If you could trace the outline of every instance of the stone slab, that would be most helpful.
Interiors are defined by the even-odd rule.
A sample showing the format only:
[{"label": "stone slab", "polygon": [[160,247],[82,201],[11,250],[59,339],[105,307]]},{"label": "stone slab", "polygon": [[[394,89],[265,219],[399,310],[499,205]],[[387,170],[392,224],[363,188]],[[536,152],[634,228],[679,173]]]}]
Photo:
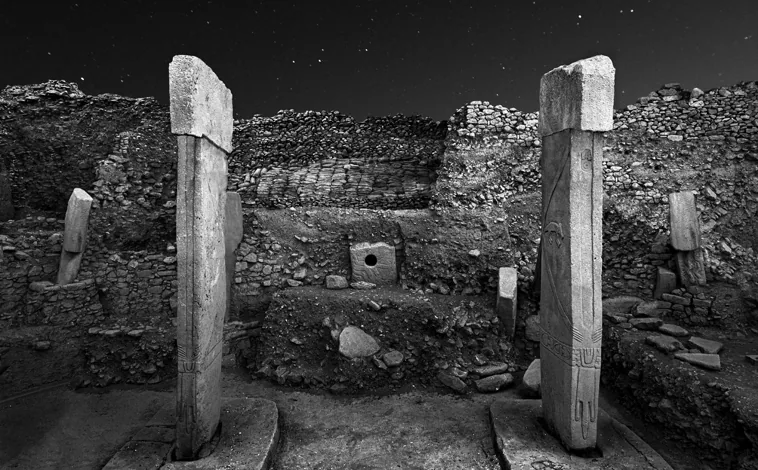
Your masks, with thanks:
[{"label": "stone slab", "polygon": [[505,328],[505,335],[509,338],[513,338],[515,332],[517,313],[517,272],[515,268],[511,267],[501,267],[499,270],[499,277],[498,288],[495,311]]},{"label": "stone slab", "polygon": [[681,352],[675,354],[675,358],[689,363],[696,366],[706,369],[718,371],[721,370],[720,356],[718,354],[688,353]]},{"label": "stone slab", "polygon": [[[542,170],[542,236],[540,322],[541,335],[540,344],[542,401],[547,424],[559,434],[568,448],[579,449],[595,446],[599,389],[603,307],[601,298],[602,258],[602,154],[603,138],[600,133],[566,130],[543,137]],[[574,419],[579,409],[580,419]]]},{"label": "stone slab", "polygon": [[193,458],[204,444],[210,441],[216,430],[220,413],[222,340],[227,291],[225,260],[224,226],[227,179],[226,153],[207,139],[188,136],[178,136],[179,155],[178,164],[176,233],[177,249],[178,310],[177,315],[177,351],[178,357],[177,406],[177,455],[183,459]]},{"label": "stone slab", "polygon": [[668,194],[669,201],[671,244],[676,250],[685,251],[691,251],[701,247],[701,234],[698,219],[694,193],[691,191],[684,191]]},{"label": "stone slab", "polygon": [[235,470],[264,470],[269,468],[275,456],[279,440],[279,421],[277,405],[272,401],[258,398],[226,398],[223,403],[221,418],[222,426],[220,439],[214,452],[207,457],[195,461],[167,462],[161,470],[214,470],[218,469]]},{"label": "stone slab", "polygon": [[243,237],[243,217],[241,201],[239,194],[235,192],[227,191],[226,195],[227,197],[226,204],[224,228],[225,254],[225,264],[227,288],[227,295],[225,316],[225,320],[229,320],[230,314],[232,291],[232,286],[234,281],[236,262],[236,250],[240,243]]},{"label": "stone slab", "polygon": [[668,294],[677,288],[676,274],[672,271],[663,267],[658,267],[657,270],[656,282],[654,292],[654,299],[661,299],[663,294]]},{"label": "stone slab", "polygon": [[723,343],[694,336],[689,339],[687,343],[688,347],[700,350],[704,353],[709,354],[718,354],[723,348]]},{"label": "stone slab", "polygon": [[629,323],[634,327],[640,330],[657,330],[663,324],[663,320],[656,318],[634,318],[629,320]]},{"label": "stone slab", "polygon": [[634,296],[618,296],[615,297],[603,299],[602,304],[603,313],[609,315],[620,315],[630,314],[633,308],[644,301],[642,298]]},{"label": "stone slab", "polygon": [[672,324],[664,324],[658,327],[658,331],[666,335],[678,337],[684,337],[689,335],[689,331],[682,327],[678,325]]},{"label": "stone slab", "polygon": [[568,453],[558,440],[546,431],[542,418],[542,403],[538,400],[500,400],[493,403],[490,408],[490,420],[496,452],[502,467],[512,470],[556,469],[565,470],[605,470],[609,469],[622,470],[673,470],[671,466],[653,449],[627,427],[611,417],[602,409],[598,407],[597,448],[602,457],[583,457]]},{"label": "stone slab", "polygon": [[488,393],[496,392],[503,388],[511,385],[514,381],[514,377],[509,372],[504,374],[499,374],[486,377],[475,381],[475,386],[479,392]]},{"label": "stone slab", "polygon": [[568,129],[601,132],[613,130],[613,114],[615,69],[610,58],[599,55],[556,68],[543,75],[540,84],[540,98],[539,131],[543,137]]},{"label": "stone slab", "polygon": [[396,252],[395,247],[383,242],[372,243],[366,242],[354,244],[350,248],[350,254],[353,282],[367,282],[379,285],[396,283],[397,278]]},{"label": "stone slab", "polygon": [[691,251],[676,251],[676,263],[679,276],[681,282],[685,287],[698,286],[706,286],[706,277],[703,252],[701,248]]},{"label": "stone slab", "polygon": [[231,92],[210,68],[200,58],[184,55],[176,55],[169,65],[169,79],[171,132],[177,135],[188,135],[200,138],[204,137],[228,153],[232,152],[233,113]]},{"label": "stone slab", "polygon": [[646,337],[646,343],[650,345],[655,347],[661,351],[665,353],[673,352],[679,350],[684,349],[684,345],[680,341],[673,337],[666,335],[653,335]]},{"label": "stone slab", "polygon": [[72,193],[69,199],[65,219],[65,227],[63,243],[63,250],[75,253],[79,253],[84,251],[87,237],[88,220],[93,199],[87,192],[79,188],[75,188]]}]

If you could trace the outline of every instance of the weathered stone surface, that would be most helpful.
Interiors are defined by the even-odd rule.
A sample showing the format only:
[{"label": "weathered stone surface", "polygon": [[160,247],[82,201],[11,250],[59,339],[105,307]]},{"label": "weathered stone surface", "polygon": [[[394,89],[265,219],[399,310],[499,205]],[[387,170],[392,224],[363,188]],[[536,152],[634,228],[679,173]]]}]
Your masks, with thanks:
[{"label": "weathered stone surface", "polygon": [[394,367],[398,366],[403,362],[404,356],[400,351],[393,350],[388,352],[383,355],[383,360],[386,365],[390,367]]},{"label": "weathered stone surface", "polygon": [[242,240],[243,234],[243,217],[240,197],[238,193],[227,191],[224,231],[225,251],[225,264],[227,288],[227,294],[225,320],[229,320],[232,292],[232,286],[234,282],[236,259],[236,250]]},{"label": "weathered stone surface", "polygon": [[680,326],[672,324],[664,324],[658,327],[658,331],[666,335],[677,337],[684,337],[689,335],[689,331]]},{"label": "weathered stone surface", "polygon": [[676,263],[679,276],[681,282],[685,287],[698,286],[702,286],[706,285],[706,278],[704,260],[702,248],[691,251],[676,251]]},{"label": "weathered stone surface", "polygon": [[615,420],[599,407],[597,418],[597,446],[603,450],[603,457],[581,456],[568,452],[558,439],[545,431],[542,419],[544,415],[544,404],[537,400],[515,400],[505,399],[496,401],[490,407],[490,419],[495,447],[499,460],[505,464],[503,468],[515,470],[602,470],[617,469],[672,470],[671,466],[653,449],[623,424]]},{"label": "weathered stone surface", "polygon": [[471,372],[478,375],[482,377],[486,377],[498,374],[502,374],[508,371],[509,365],[505,363],[494,363],[491,364],[474,368]]},{"label": "weathered stone surface", "polygon": [[475,385],[478,391],[490,393],[499,391],[501,389],[510,385],[514,382],[514,378],[509,372],[504,374],[492,375],[475,381]]},{"label": "weathered stone surface", "polygon": [[718,354],[723,348],[723,344],[717,341],[715,341],[693,336],[689,339],[687,343],[688,347],[700,350],[704,353],[709,354]]},{"label": "weathered stone surface", "polygon": [[600,132],[613,130],[613,112],[615,69],[609,57],[600,55],[594,57],[578,61],[566,66],[561,66],[543,75],[540,85],[539,133],[544,137],[568,129]]},{"label": "weathered stone surface", "polygon": [[666,268],[658,266],[657,271],[656,282],[654,292],[654,299],[661,299],[663,294],[667,294],[673,291],[677,287],[676,274],[672,271]]},{"label": "weathered stone surface", "polygon": [[634,327],[640,330],[655,330],[659,328],[663,324],[663,320],[656,318],[634,318],[629,320],[629,323]]},{"label": "weathered stone surface", "polygon": [[60,285],[67,285],[72,283],[76,280],[83,256],[83,252],[69,252],[62,249],[56,283]]},{"label": "weathered stone surface", "polygon": [[717,354],[689,353],[684,353],[680,352],[675,354],[675,358],[705,369],[718,371],[721,370],[720,356]]},{"label": "weathered stone surface", "polygon": [[662,308],[659,303],[660,302],[653,300],[655,301],[645,301],[638,304],[633,308],[633,316],[638,318],[651,317],[656,317],[660,316]]},{"label": "weathered stone surface", "polygon": [[655,347],[661,351],[667,353],[676,351],[684,349],[683,344],[678,340],[670,336],[664,335],[653,335],[646,337],[646,343]]},{"label": "weathered stone surface", "polygon": [[227,193],[227,151],[231,151],[232,119],[231,94],[203,62],[191,56],[176,56],[169,67],[172,132],[179,134],[178,145],[176,222],[178,301],[177,324],[177,363],[178,369],[177,392],[176,457],[180,460],[196,459],[202,446],[209,442],[218,427],[221,404],[221,363],[223,326],[227,303],[227,288],[225,250],[225,226]]},{"label": "weathered stone surface", "polygon": [[350,256],[353,282],[359,282],[361,281],[373,283],[378,285],[385,284],[394,284],[397,280],[397,272],[395,247],[383,242],[373,243],[364,242],[350,246]]},{"label": "weathered stone surface", "polygon": [[70,196],[66,213],[65,222],[65,229],[63,243],[63,250],[75,253],[83,252],[85,248],[89,215],[93,198],[85,191],[79,188],[75,188]]},{"label": "weathered stone surface", "polygon": [[450,388],[456,392],[460,394],[465,392],[467,388],[466,384],[459,378],[449,374],[442,371],[438,373],[437,378],[441,383]]},{"label": "weathered stone surface", "polygon": [[528,340],[537,342],[540,341],[541,334],[540,325],[540,319],[539,315],[530,315],[525,321],[525,336]]},{"label": "weathered stone surface", "polygon": [[231,92],[209,67],[197,57],[182,55],[176,55],[169,66],[169,79],[171,130],[175,135],[190,135],[198,138],[204,137],[228,153],[232,152],[233,113]]},{"label": "weathered stone surface", "polygon": [[350,359],[355,358],[371,356],[379,351],[380,347],[374,338],[359,328],[354,326],[347,326],[341,332],[339,338],[339,352]]},{"label": "weathered stone surface", "polygon": [[358,282],[353,282],[349,285],[354,289],[359,290],[369,290],[374,289],[378,286],[374,283],[363,281],[356,281]]},{"label": "weathered stone surface", "polygon": [[340,289],[344,289],[348,287],[348,282],[344,276],[336,275],[327,275],[326,278],[326,289],[332,289],[336,290]]},{"label": "weathered stone surface", "polygon": [[546,425],[553,430],[566,447],[573,450],[587,449],[596,447],[603,309],[601,298],[602,266],[602,247],[603,135],[598,131],[612,130],[614,68],[609,58],[597,56],[548,73],[542,79],[540,93],[540,130],[542,134],[542,229],[540,322],[541,334],[540,346],[542,403]]},{"label": "weathered stone surface", "polygon": [[602,308],[603,314],[610,315],[628,314],[631,313],[633,308],[644,301],[642,298],[634,296],[616,296],[618,297],[607,298],[602,301]]},{"label": "weathered stone surface", "polygon": [[496,312],[505,329],[505,335],[510,338],[514,337],[517,313],[517,272],[515,268],[509,267],[503,267],[499,269],[499,276],[498,289],[496,303]]},{"label": "weathered stone surface", "polygon": [[683,191],[669,194],[670,229],[671,235],[671,244],[676,250],[685,251],[691,251],[701,247],[701,235],[695,203],[695,197],[693,191]]},{"label": "weathered stone surface", "polygon": [[524,374],[522,381],[525,388],[529,393],[535,396],[540,396],[540,384],[541,376],[540,359],[534,359]]}]

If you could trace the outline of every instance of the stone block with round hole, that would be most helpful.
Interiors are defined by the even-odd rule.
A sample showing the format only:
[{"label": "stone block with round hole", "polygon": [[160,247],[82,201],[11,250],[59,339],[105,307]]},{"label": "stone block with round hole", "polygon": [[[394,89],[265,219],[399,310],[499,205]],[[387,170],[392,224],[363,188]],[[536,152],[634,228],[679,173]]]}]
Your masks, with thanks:
[{"label": "stone block with round hole", "polygon": [[362,281],[378,284],[394,284],[397,280],[396,253],[395,247],[383,242],[372,243],[364,242],[350,246],[350,253],[353,282]]}]

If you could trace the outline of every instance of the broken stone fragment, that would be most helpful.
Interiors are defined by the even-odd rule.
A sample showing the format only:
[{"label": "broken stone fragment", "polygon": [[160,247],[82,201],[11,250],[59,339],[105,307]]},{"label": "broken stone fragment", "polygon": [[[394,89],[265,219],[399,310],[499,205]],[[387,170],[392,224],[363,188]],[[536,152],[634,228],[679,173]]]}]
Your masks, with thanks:
[{"label": "broken stone fragment", "polygon": [[475,381],[475,386],[479,392],[496,392],[505,387],[511,385],[514,381],[514,377],[509,373],[500,374],[494,375]]},{"label": "broken stone fragment", "polygon": [[696,349],[704,353],[711,354],[718,354],[723,348],[723,344],[719,342],[698,337],[692,336],[687,343],[688,347]]},{"label": "broken stone fragment", "polygon": [[526,318],[525,334],[527,340],[538,342],[540,341],[540,324],[539,315],[533,315]]},{"label": "broken stone fragment", "polygon": [[614,314],[629,314],[635,306],[643,302],[645,299],[633,296],[620,296],[611,298],[602,300],[602,308],[603,314],[611,315]]},{"label": "broken stone fragment", "polygon": [[679,350],[684,349],[683,344],[678,340],[670,336],[664,335],[652,335],[647,337],[646,338],[646,343],[655,347],[663,352],[667,353],[672,352]]},{"label": "broken stone fragment", "polygon": [[659,266],[657,270],[656,285],[655,284],[654,297],[656,299],[661,299],[663,294],[668,294],[676,288],[676,274],[669,269]]},{"label": "broken stone fragment", "polygon": [[327,275],[326,278],[326,289],[344,289],[348,287],[348,283],[345,277],[338,275]]},{"label": "broken stone fragment", "polygon": [[401,352],[394,350],[388,352],[383,355],[383,359],[386,365],[390,367],[394,367],[399,366],[402,362],[404,358],[403,354]]},{"label": "broken stone fragment", "polygon": [[373,289],[377,287],[376,284],[368,282],[362,281],[357,281],[359,282],[354,282],[350,284],[351,287],[357,290],[368,290]]},{"label": "broken stone fragment", "polygon": [[706,369],[718,371],[721,370],[720,357],[718,354],[690,353],[685,353],[681,352],[675,354],[675,358],[689,363],[696,366]]},{"label": "broken stone fragment", "polygon": [[478,367],[472,370],[471,372],[478,375],[482,377],[486,377],[498,374],[502,374],[508,371],[509,365],[505,363],[494,363],[489,365]]},{"label": "broken stone fragment", "polygon": [[695,197],[693,191],[683,191],[669,194],[670,227],[671,237],[671,244],[676,250],[683,251],[691,251],[700,248],[701,244],[701,237],[699,223],[697,217],[697,210],[695,204]]},{"label": "broken stone fragment", "polygon": [[354,283],[362,281],[377,284],[391,284],[397,282],[397,276],[396,253],[395,247],[383,242],[373,243],[364,242],[356,244],[350,247],[350,253],[352,273],[352,279]]},{"label": "broken stone fragment", "polygon": [[646,330],[650,331],[658,329],[663,323],[663,320],[656,318],[634,318],[629,320],[629,323],[634,327],[640,330]]},{"label": "broken stone fragment", "polygon": [[541,376],[540,359],[534,359],[526,371],[522,379],[523,384],[525,389],[530,395],[538,397],[540,396],[540,386]]},{"label": "broken stone fragment", "polygon": [[457,377],[448,374],[444,372],[438,372],[437,378],[441,383],[458,393],[461,394],[465,392],[467,387],[463,381]]},{"label": "broken stone fragment", "polygon": [[358,327],[348,326],[343,329],[339,337],[339,352],[350,359],[371,356],[379,351],[380,347],[374,338],[366,333]]}]

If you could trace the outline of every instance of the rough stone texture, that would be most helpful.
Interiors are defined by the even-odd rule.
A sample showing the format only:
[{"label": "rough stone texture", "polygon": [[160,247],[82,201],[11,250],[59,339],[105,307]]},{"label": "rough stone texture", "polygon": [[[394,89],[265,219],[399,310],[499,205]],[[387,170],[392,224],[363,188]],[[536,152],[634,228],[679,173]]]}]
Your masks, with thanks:
[{"label": "rough stone texture", "polygon": [[541,337],[540,320],[540,315],[532,315],[526,318],[525,325],[525,338],[531,341],[539,342]]},{"label": "rough stone texture", "polygon": [[378,344],[374,338],[366,333],[358,327],[348,326],[343,329],[339,336],[339,352],[350,359],[370,356],[378,352],[380,348]]},{"label": "rough stone texture", "polygon": [[359,282],[361,281],[373,283],[378,285],[385,284],[394,284],[397,280],[397,275],[396,252],[395,247],[383,242],[372,243],[364,242],[350,246],[350,254],[352,274],[352,282]]},{"label": "rough stone texture", "polygon": [[671,244],[676,250],[685,251],[691,251],[701,247],[701,235],[696,206],[695,205],[695,194],[691,191],[683,191],[669,194],[670,227],[671,237]]},{"label": "rough stone texture", "polygon": [[612,129],[612,116],[614,69],[608,57],[598,56],[548,73],[543,77],[540,90],[540,130],[543,135],[543,151],[541,165],[543,177],[540,327],[542,331],[540,343],[542,403],[546,423],[569,449],[594,448],[596,443],[601,356],[602,320],[602,185],[603,136],[597,132]]},{"label": "rough stone texture", "polygon": [[[221,402],[221,367],[223,324],[227,305],[227,290],[224,235],[227,197],[227,151],[231,151],[232,119],[231,94],[217,78],[213,72],[198,59],[187,56],[177,56],[169,67],[172,123],[172,131],[184,133],[178,136],[177,204],[178,304],[177,328],[178,368],[177,398],[176,455],[179,460],[193,460],[202,446],[209,442],[218,427]],[[186,134],[195,133],[195,137]]]},{"label": "rough stone texture", "polygon": [[243,237],[244,232],[243,221],[243,216],[240,195],[234,192],[227,191],[227,195],[225,214],[224,232],[225,252],[225,266],[227,290],[225,321],[228,321],[230,317],[230,309],[232,297],[232,286],[234,282],[234,277],[236,265],[236,251]]},{"label": "rough stone texture", "polygon": [[534,359],[525,372],[522,381],[525,388],[531,395],[539,397],[541,394],[541,386],[540,388],[541,374],[540,359]]},{"label": "rough stone texture", "polygon": [[466,384],[459,378],[442,371],[438,373],[437,378],[441,383],[455,391],[457,393],[461,394],[465,392],[467,388]]},{"label": "rough stone texture", "polygon": [[675,354],[675,358],[705,369],[718,371],[721,370],[720,356],[717,354],[691,353],[685,353],[681,352]]},{"label": "rough stone texture", "polygon": [[336,290],[341,289],[346,289],[348,286],[348,282],[344,276],[336,275],[327,275],[326,278],[326,289],[332,289]]},{"label": "rough stone texture", "polygon": [[475,385],[478,391],[488,393],[495,392],[514,383],[514,378],[510,373],[502,374],[492,375],[475,381]]},{"label": "rough stone texture", "polygon": [[676,251],[676,263],[677,269],[681,283],[686,287],[697,286],[704,286],[708,283],[706,281],[705,266],[702,249],[700,248],[692,251]]},{"label": "rough stone texture", "polygon": [[228,153],[232,152],[233,115],[232,108],[232,93],[208,66],[197,57],[182,55],[175,56],[169,66],[169,82],[171,125],[171,133],[178,135],[189,135],[199,138],[204,137]]},{"label": "rough stone texture", "polygon": [[684,349],[683,344],[677,339],[667,335],[653,335],[646,337],[646,342],[652,346],[653,346],[665,353],[673,352],[679,350]]},{"label": "rough stone texture", "polygon": [[502,400],[492,403],[489,411],[495,449],[502,467],[517,470],[553,469],[560,470],[600,470],[611,469],[672,470],[671,466],[652,448],[625,426],[611,417],[603,410],[598,407],[597,426],[597,444],[602,453],[602,458],[592,457],[582,457],[568,453],[557,438],[546,432],[541,421],[544,405],[535,400]]},{"label": "rough stone texture", "polygon": [[688,347],[697,349],[707,354],[718,354],[723,348],[723,344],[719,342],[698,337],[693,336],[689,339],[687,343]]},{"label": "rough stone texture", "polygon": [[377,284],[369,282],[363,281],[356,281],[358,282],[354,282],[350,283],[350,287],[357,290],[371,290],[376,288]]},{"label": "rough stone texture", "polygon": [[669,269],[659,266],[658,265],[654,294],[654,299],[660,299],[663,294],[669,293],[675,289],[677,285],[675,273]]},{"label": "rough stone texture", "polygon": [[655,330],[659,328],[663,324],[663,320],[656,318],[635,318],[628,321],[634,327],[640,330]]},{"label": "rough stone texture", "polygon": [[509,364],[503,363],[494,363],[474,368],[471,372],[478,375],[482,377],[486,377],[507,372],[509,368]]},{"label": "rough stone texture", "polygon": [[599,132],[613,130],[613,112],[615,69],[610,58],[601,55],[581,60],[565,66],[558,67],[543,75],[540,84],[540,106],[539,129],[542,136],[547,136],[568,129]]},{"label": "rough stone texture", "polygon": [[13,219],[15,211],[13,206],[12,197],[12,187],[11,182],[5,163],[4,159],[0,161],[0,222],[4,222],[8,220]]},{"label": "rough stone texture", "polygon": [[383,354],[382,358],[385,364],[389,367],[394,367],[398,366],[403,362],[404,356],[400,351],[393,350]]},{"label": "rough stone texture", "polygon": [[631,313],[632,309],[645,300],[635,296],[618,296],[602,300],[602,309],[604,314],[614,315]]},{"label": "rough stone texture", "polygon": [[515,332],[517,313],[517,272],[515,268],[507,267],[499,268],[498,289],[496,303],[496,311],[498,316],[505,327],[505,333],[507,337],[513,338]]},{"label": "rough stone texture", "polygon": [[664,324],[658,327],[658,331],[666,335],[678,337],[684,337],[689,335],[689,331],[682,327],[677,325],[671,324]]}]

